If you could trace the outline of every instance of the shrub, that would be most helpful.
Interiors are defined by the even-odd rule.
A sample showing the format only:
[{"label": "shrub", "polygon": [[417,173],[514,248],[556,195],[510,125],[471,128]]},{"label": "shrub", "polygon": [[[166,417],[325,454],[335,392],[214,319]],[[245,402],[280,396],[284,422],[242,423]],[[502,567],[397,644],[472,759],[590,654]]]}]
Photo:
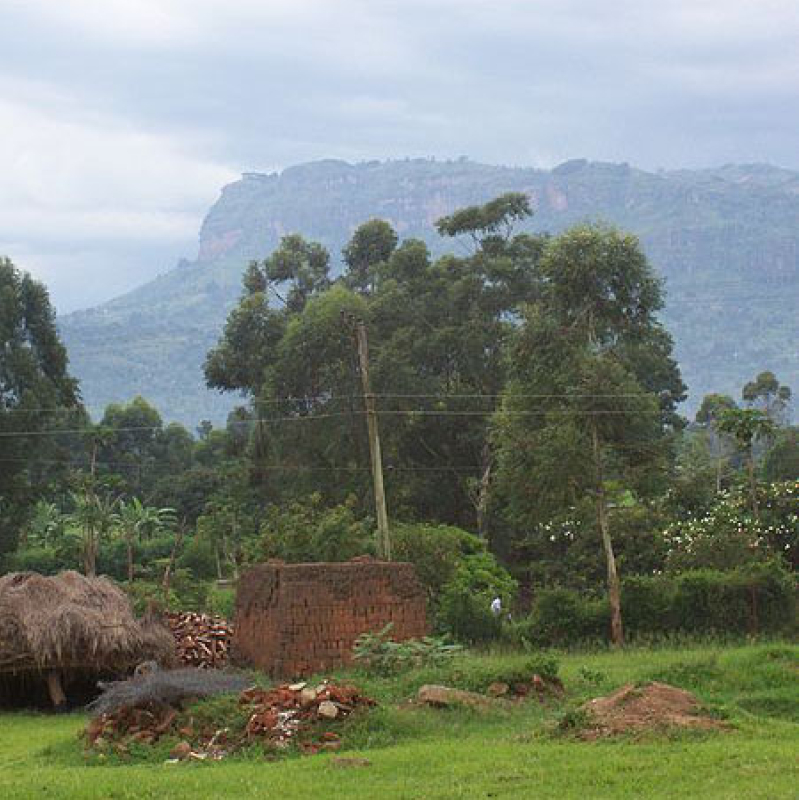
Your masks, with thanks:
[{"label": "shrub", "polygon": [[605,600],[582,596],[576,592],[564,589],[544,589],[537,594],[529,620],[529,634],[531,642],[543,645],[560,645],[606,638],[609,627],[609,609]]},{"label": "shrub", "polygon": [[379,632],[360,634],[353,647],[353,658],[370,672],[385,675],[391,675],[410,668],[440,664],[451,658],[463,649],[460,645],[448,643],[443,639],[427,637],[396,642],[391,639],[391,630],[394,624],[390,623]]},{"label": "shrub", "polygon": [[429,599],[433,600],[447,583],[453,579],[459,564],[465,556],[474,555],[487,551],[484,540],[457,527],[419,523],[400,523],[393,526],[391,531],[392,543],[392,553],[395,560],[414,563],[417,575],[427,590]]},{"label": "shrub", "polygon": [[[696,570],[676,575],[630,576],[622,581],[622,613],[628,638],[650,639],[678,634],[699,635],[730,635],[735,636],[791,632],[796,627],[796,588],[793,576],[777,560],[740,568],[732,571]],[[608,602],[565,589],[540,590],[536,597],[530,615],[509,625],[502,634],[511,642],[529,647],[573,645],[606,639],[609,626]]]},{"label": "shrub", "polygon": [[779,563],[773,562],[743,568],[727,573],[704,570],[685,573],[674,578],[675,592],[672,614],[675,628],[695,633],[716,633],[755,634],[783,630],[793,622],[795,614],[795,588],[793,579]]},{"label": "shrub", "polygon": [[136,613],[143,613],[151,603],[158,607],[174,610],[219,613],[209,599],[213,584],[207,581],[197,580],[188,570],[180,569],[173,574],[169,595],[165,600],[162,586],[160,582],[138,580],[130,584],[126,582],[121,585],[131,599]]},{"label": "shrub", "polygon": [[[134,569],[136,578],[157,581],[162,577],[164,559],[168,558],[174,545],[174,534],[167,533],[134,543]],[[121,581],[127,580],[127,544],[122,538],[114,538],[101,544],[98,562],[98,570],[102,573]]]},{"label": "shrub", "polygon": [[674,610],[676,587],[675,582],[671,577],[659,575],[649,576],[636,576],[626,577],[622,582],[622,604],[624,624],[628,631],[639,631],[657,635],[668,632],[675,627]]},{"label": "shrub", "polygon": [[168,598],[164,598],[163,588],[160,584],[144,581],[136,581],[132,584],[124,583],[120,585],[130,599],[135,614],[142,615],[152,604],[157,608],[165,608],[171,610],[181,610],[179,599],[174,590],[170,591]]},{"label": "shrub", "polygon": [[727,570],[776,558],[780,559],[791,569],[799,569],[799,515],[796,510],[799,497],[799,482],[789,481],[783,483],[765,484],[757,487],[759,513],[757,518],[752,514],[749,495],[741,490],[723,494],[707,512],[673,524],[665,530],[663,536],[668,548],[666,564],[668,569],[675,572],[705,568]]},{"label": "shrub", "polygon": [[[18,551],[10,557],[9,564],[11,571],[31,571],[40,573],[44,575],[54,575],[65,567],[57,551],[51,547],[28,547]],[[67,565],[71,568],[75,565]]]},{"label": "shrub", "polygon": [[205,607],[206,612],[220,615],[228,620],[232,620],[234,616],[236,595],[235,589],[231,587],[220,587],[216,583],[212,583],[207,592]]},{"label": "shrub", "polygon": [[459,563],[451,580],[443,587],[439,601],[437,618],[439,625],[458,639],[473,642],[484,641],[498,637],[501,629],[501,619],[491,612],[491,602],[496,597],[500,597],[504,607],[508,608],[516,590],[516,582],[504,568],[500,566],[491,554],[484,552],[466,556]]},{"label": "shrub", "polygon": [[189,571],[199,579],[216,577],[217,571],[217,563],[215,549],[213,544],[208,536],[198,533],[188,539],[177,562],[178,566]]}]

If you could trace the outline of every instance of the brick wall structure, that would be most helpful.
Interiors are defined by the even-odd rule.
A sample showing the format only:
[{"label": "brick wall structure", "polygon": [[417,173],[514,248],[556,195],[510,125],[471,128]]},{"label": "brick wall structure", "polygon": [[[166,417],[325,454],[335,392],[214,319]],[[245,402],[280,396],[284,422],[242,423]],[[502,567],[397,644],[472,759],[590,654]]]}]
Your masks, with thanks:
[{"label": "brick wall structure", "polygon": [[364,632],[375,632],[393,622],[392,637],[397,641],[425,636],[427,632],[426,595],[412,564],[374,561],[338,563],[288,564],[270,562],[250,568],[240,578],[237,592],[232,657],[235,664],[256,667],[275,677],[294,678],[332,669],[349,662],[354,641]]}]

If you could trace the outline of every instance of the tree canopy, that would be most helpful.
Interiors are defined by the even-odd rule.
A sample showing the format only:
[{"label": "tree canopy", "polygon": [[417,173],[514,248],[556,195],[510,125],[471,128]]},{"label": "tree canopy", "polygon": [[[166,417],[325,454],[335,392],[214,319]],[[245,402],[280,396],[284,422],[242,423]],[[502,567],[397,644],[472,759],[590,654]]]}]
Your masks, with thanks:
[{"label": "tree canopy", "polygon": [[43,448],[34,444],[38,432],[64,417],[70,410],[80,413],[81,408],[77,382],[68,374],[66,350],[59,339],[55,323],[55,317],[46,288],[26,273],[20,272],[8,258],[0,257],[0,452],[3,458],[0,473],[0,554],[14,546],[20,521],[36,497],[37,487],[31,471],[45,454]]}]

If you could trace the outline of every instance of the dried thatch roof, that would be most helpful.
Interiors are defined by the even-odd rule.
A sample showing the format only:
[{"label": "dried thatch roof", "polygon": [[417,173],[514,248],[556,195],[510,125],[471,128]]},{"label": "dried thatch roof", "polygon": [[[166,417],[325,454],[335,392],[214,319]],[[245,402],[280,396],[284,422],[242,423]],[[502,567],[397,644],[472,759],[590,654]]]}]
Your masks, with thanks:
[{"label": "dried thatch roof", "polygon": [[156,624],[142,624],[135,619],[129,600],[122,590],[106,578],[88,578],[71,571],[49,578],[35,573],[12,573],[0,577],[0,672],[19,672],[45,669],[123,672],[145,660],[154,660],[167,664],[174,659],[174,642],[166,629]]}]

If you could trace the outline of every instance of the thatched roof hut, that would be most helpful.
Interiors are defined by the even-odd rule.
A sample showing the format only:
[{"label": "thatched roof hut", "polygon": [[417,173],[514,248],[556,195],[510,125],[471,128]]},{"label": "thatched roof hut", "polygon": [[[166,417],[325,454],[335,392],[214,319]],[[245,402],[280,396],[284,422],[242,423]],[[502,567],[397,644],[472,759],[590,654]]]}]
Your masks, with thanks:
[{"label": "thatched roof hut", "polygon": [[[158,624],[137,622],[126,594],[111,581],[103,577],[88,578],[70,570],[52,578],[33,573],[12,573],[0,577],[0,676],[37,673],[47,678],[49,683],[60,683],[60,676],[70,677],[71,673],[102,675],[123,675],[143,661],[152,660],[168,666],[174,661],[174,642],[167,629]],[[54,703],[59,705],[58,689],[50,685],[50,693]]]}]

